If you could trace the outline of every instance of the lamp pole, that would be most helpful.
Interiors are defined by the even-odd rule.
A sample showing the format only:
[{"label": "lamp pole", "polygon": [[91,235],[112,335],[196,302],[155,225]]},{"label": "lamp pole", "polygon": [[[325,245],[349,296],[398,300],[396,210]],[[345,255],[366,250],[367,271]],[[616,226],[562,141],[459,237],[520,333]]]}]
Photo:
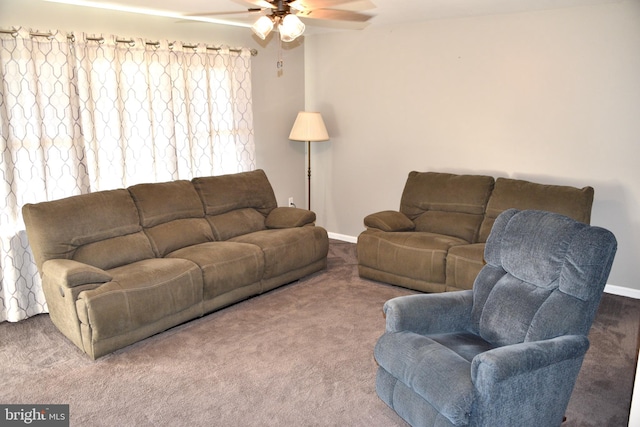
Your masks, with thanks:
[{"label": "lamp pole", "polygon": [[307,142],[308,160],[307,179],[308,177],[308,209],[311,210],[311,142],[316,141],[327,141],[329,137],[321,115],[319,112],[309,112],[301,111],[298,114],[292,128],[289,138],[291,140]]},{"label": "lamp pole", "polygon": [[311,208],[311,141],[307,141],[308,161],[308,168],[307,172],[308,180],[308,209],[310,212]]}]

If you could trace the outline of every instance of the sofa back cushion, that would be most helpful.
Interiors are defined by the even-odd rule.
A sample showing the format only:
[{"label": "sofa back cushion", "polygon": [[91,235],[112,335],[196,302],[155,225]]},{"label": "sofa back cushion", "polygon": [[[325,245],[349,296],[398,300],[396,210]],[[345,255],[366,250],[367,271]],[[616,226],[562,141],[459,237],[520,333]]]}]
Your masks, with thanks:
[{"label": "sofa back cushion", "polygon": [[266,175],[262,169],[249,172],[217,176],[193,178],[193,183],[204,204],[205,213],[217,240],[226,240],[236,236],[266,229],[265,220],[268,214],[277,207],[275,195]]},{"label": "sofa back cushion", "polygon": [[503,178],[498,178],[486,208],[486,213],[480,229],[479,242],[486,242],[494,222],[500,213],[511,208],[523,210],[542,210],[561,214],[589,225],[594,194],[594,189],[590,187],[578,188],[567,186],[540,184],[522,180]]},{"label": "sofa back cushion", "polygon": [[184,180],[180,180],[171,182],[135,185],[128,189],[137,207],[143,227],[148,236],[156,255],[162,257],[173,251],[184,247],[214,240],[213,234],[205,218],[203,205],[192,183]]},{"label": "sofa back cushion", "polygon": [[485,209],[494,184],[494,177],[479,175],[458,175],[446,173],[411,171],[409,175],[402,195],[400,211],[415,223],[415,231],[424,231],[447,235],[461,238],[471,243],[476,240]]},{"label": "sofa back cushion", "polygon": [[103,269],[108,269],[145,259],[153,258],[154,254],[149,241],[142,230],[136,207],[127,190],[119,189],[74,196],[63,199],[35,204],[28,204],[23,207],[23,214],[29,240],[38,268],[42,272],[42,264],[48,259],[71,259]]}]

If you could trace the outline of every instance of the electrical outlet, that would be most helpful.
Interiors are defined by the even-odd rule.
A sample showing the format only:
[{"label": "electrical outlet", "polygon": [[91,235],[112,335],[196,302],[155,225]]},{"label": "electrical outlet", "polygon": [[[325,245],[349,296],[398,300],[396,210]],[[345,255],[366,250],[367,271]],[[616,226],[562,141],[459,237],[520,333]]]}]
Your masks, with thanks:
[{"label": "electrical outlet", "polygon": [[293,197],[289,197],[288,204],[289,207],[296,207],[294,202],[294,198]]}]

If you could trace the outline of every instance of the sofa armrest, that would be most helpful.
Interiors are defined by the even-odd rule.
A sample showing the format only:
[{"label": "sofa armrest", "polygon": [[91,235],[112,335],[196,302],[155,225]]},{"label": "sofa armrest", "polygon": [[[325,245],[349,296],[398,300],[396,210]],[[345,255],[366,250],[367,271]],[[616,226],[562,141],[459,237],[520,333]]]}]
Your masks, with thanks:
[{"label": "sofa armrest", "polygon": [[393,298],[385,303],[383,308],[386,318],[386,332],[392,332],[409,331],[423,335],[430,334],[465,331],[469,329],[471,322],[471,314],[473,302],[473,290],[433,294],[423,294],[411,295]]},{"label": "sofa armrest", "polygon": [[315,212],[303,209],[291,207],[277,207],[270,212],[267,217],[265,223],[267,228],[274,229],[301,227],[307,225],[313,225],[316,219],[316,215]]},{"label": "sofa armrest", "polygon": [[387,232],[402,231],[411,231],[415,229],[415,224],[407,216],[400,212],[388,210],[389,211],[383,211],[368,215],[364,219],[364,223],[367,228],[372,228]]},{"label": "sofa armrest", "polygon": [[54,283],[65,287],[70,288],[85,284],[102,283],[108,282],[112,280],[112,276],[102,269],[85,264],[77,261],[65,259],[53,259],[46,261],[43,265],[43,277],[45,276]]}]

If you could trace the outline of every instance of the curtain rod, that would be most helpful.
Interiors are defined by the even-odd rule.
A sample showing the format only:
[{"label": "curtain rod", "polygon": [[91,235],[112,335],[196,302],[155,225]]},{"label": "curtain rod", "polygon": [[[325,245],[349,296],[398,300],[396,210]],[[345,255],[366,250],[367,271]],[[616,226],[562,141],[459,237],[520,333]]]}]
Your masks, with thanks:
[{"label": "curtain rod", "polygon": [[[45,37],[49,38],[53,37],[53,33],[31,32],[28,34],[32,37]],[[131,45],[135,45],[135,40],[129,39],[116,39],[116,43],[126,43]],[[0,33],[9,34],[15,37],[19,34],[16,30],[8,30],[0,29]],[[91,41],[103,42],[105,37],[86,37],[86,40]],[[160,45],[160,42],[146,41],[145,44],[147,45],[156,47]],[[218,51],[223,48],[218,47],[205,46],[207,50]],[[198,46],[194,45],[183,44],[183,47],[189,49],[189,48],[194,49]],[[259,52],[255,49],[250,49],[251,56],[256,56]],[[73,33],[67,36],[68,39],[73,42],[75,41],[75,37]],[[229,52],[241,52],[241,49],[236,49],[230,48]],[[169,43],[170,48],[174,43]]]}]

